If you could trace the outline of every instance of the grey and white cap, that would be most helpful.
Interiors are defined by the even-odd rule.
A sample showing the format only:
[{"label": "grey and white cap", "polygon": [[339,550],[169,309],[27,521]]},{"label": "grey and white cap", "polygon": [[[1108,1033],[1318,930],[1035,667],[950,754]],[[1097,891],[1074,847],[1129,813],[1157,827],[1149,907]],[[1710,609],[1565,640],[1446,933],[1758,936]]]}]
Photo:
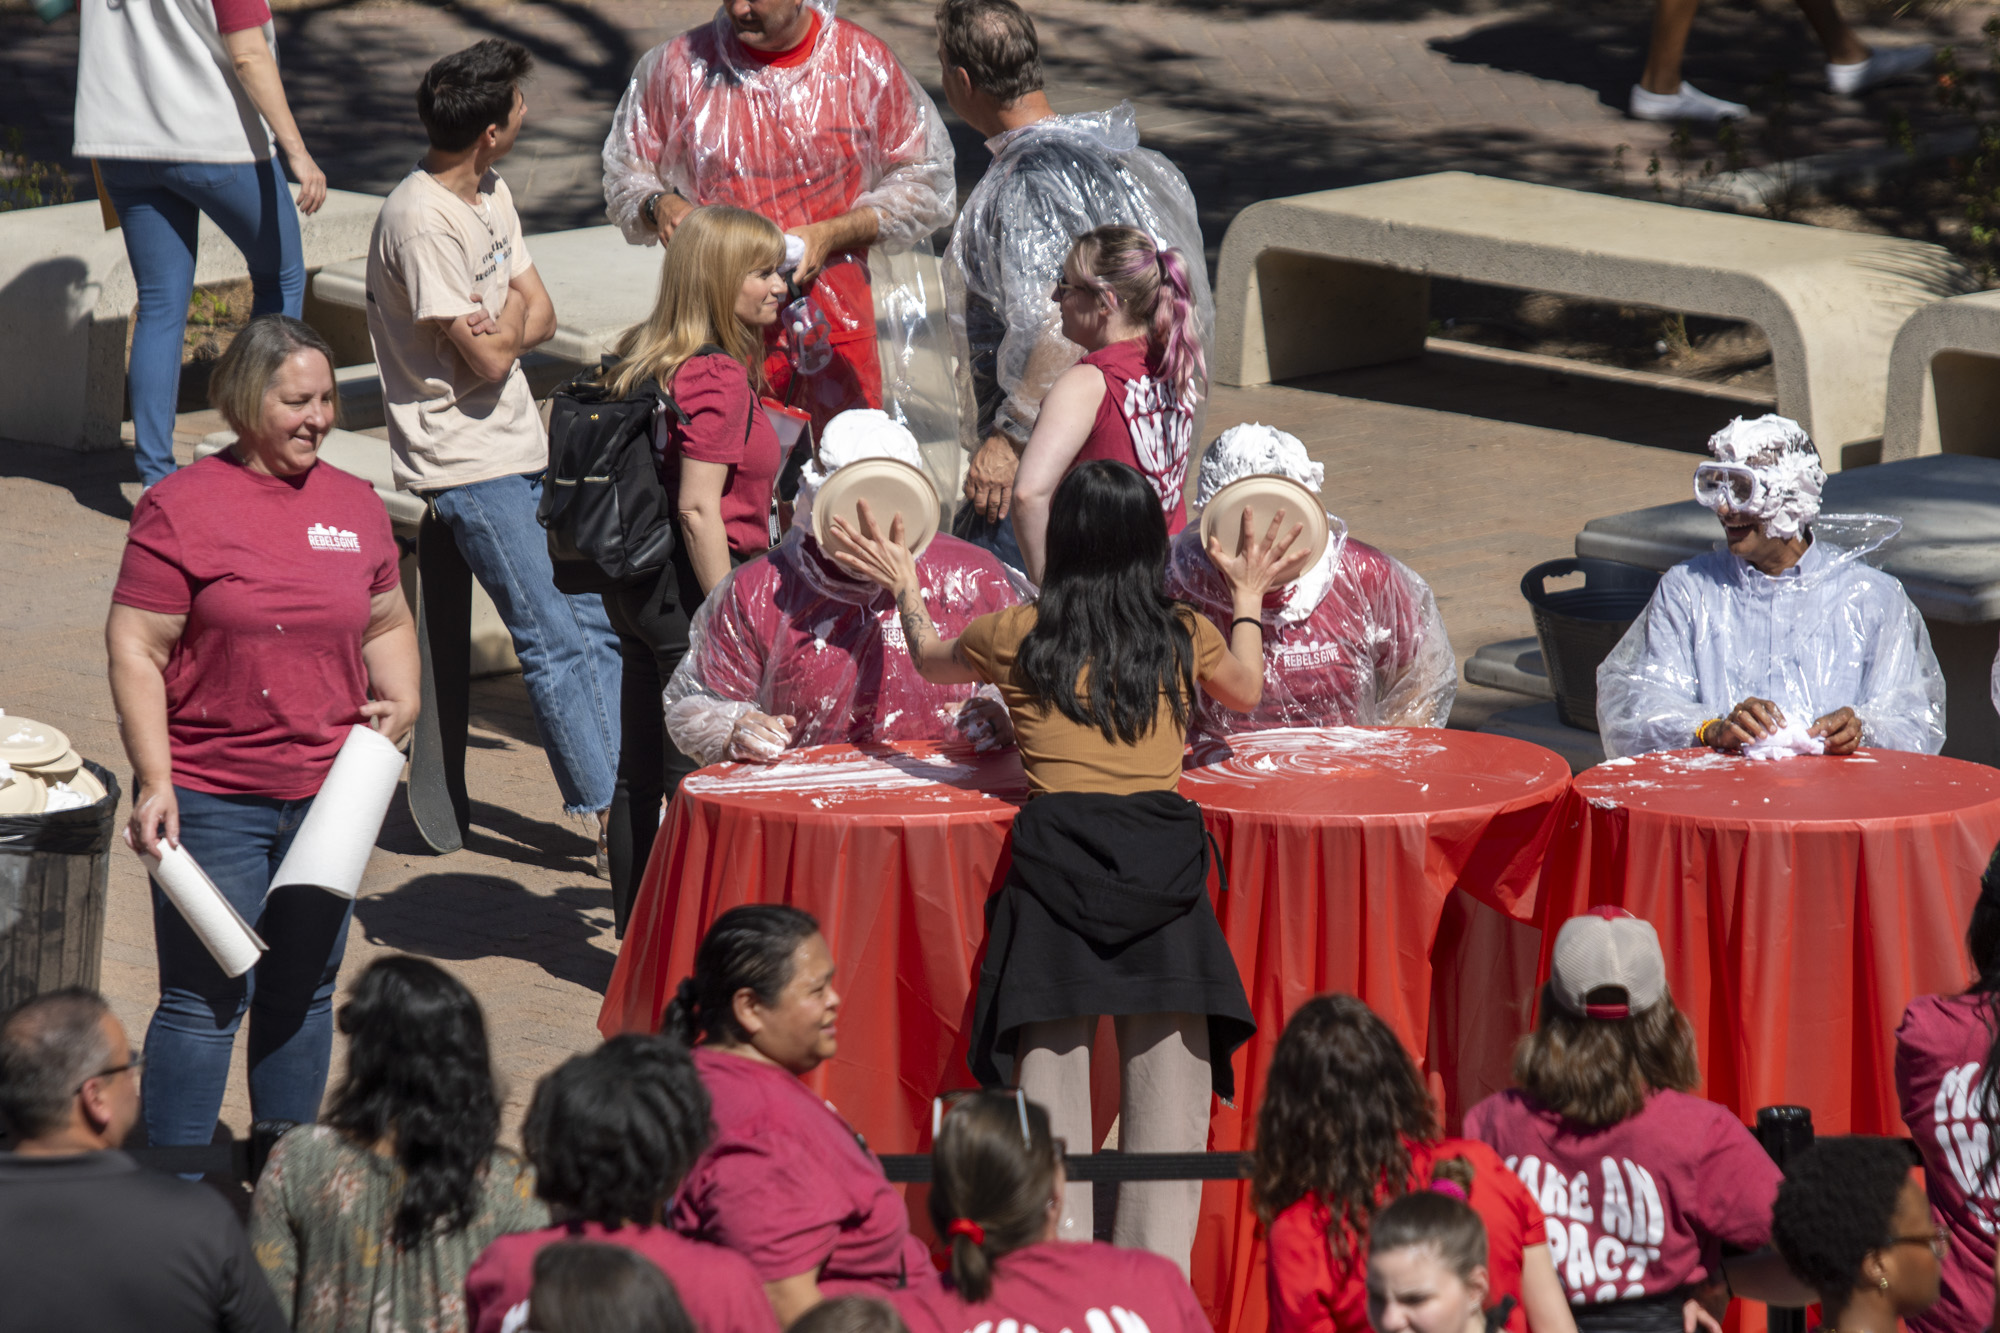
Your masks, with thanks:
[{"label": "grey and white cap", "polygon": [[[1550,986],[1557,1003],[1574,1015],[1595,1019],[1620,1020],[1649,1010],[1668,995],[1664,959],[1654,925],[1618,907],[1600,906],[1568,920],[1560,929],[1553,951]],[[1606,990],[1621,991],[1622,1000],[1601,996],[1591,1003],[1592,994]]]}]

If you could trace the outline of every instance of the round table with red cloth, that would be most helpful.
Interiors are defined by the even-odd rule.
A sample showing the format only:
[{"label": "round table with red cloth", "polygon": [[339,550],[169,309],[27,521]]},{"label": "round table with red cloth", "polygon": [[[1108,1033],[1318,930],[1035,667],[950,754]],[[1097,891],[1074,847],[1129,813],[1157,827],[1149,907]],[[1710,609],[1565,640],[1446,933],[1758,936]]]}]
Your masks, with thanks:
[{"label": "round table with red cloth", "polygon": [[[1212,875],[1210,894],[1244,980],[1260,1032],[1235,1055],[1239,1104],[1216,1107],[1209,1146],[1218,1151],[1246,1149],[1271,1050],[1287,1016],[1308,996],[1332,989],[1357,993],[1387,1019],[1451,1090],[1456,1049],[1436,1031],[1519,1030],[1536,956],[1533,933],[1502,914],[1527,912],[1570,773],[1556,754],[1509,738],[1457,731],[1337,728],[1249,733],[1191,754],[1181,791],[1202,805],[1229,887]],[[925,1150],[931,1097],[972,1082],[964,1059],[987,899],[1005,877],[1010,823],[1027,789],[1014,753],[980,757],[959,746],[912,744],[867,749],[836,745],[789,753],[778,765],[719,764],[685,779],[651,854],[599,1022],[604,1033],[652,1029],[712,919],[745,902],[792,902],[821,920],[838,968],[840,1052],[810,1080],[881,1152]],[[1206,1187],[1191,1277],[1219,1329],[1264,1327],[1264,1277],[1245,1185],[1227,1181]],[[1115,1044],[1100,1041],[1099,1070],[1109,1067]]]},{"label": "round table with red cloth", "polygon": [[1544,925],[1542,977],[1559,923],[1595,905],[1618,905],[1652,922],[1659,933],[1673,998],[1694,1025],[1703,1077],[1700,1093],[1752,1122],[1758,1107],[1788,1103],[1809,1107],[1820,1134],[1903,1134],[1893,1078],[1894,1034],[1907,1001],[1918,994],[1960,991],[1969,981],[1963,936],[1988,858],[2000,836],[2000,771],[1956,759],[1884,750],[1763,762],[1701,750],[1657,753],[1595,767],[1575,778],[1556,845],[1550,850],[1536,917]]}]

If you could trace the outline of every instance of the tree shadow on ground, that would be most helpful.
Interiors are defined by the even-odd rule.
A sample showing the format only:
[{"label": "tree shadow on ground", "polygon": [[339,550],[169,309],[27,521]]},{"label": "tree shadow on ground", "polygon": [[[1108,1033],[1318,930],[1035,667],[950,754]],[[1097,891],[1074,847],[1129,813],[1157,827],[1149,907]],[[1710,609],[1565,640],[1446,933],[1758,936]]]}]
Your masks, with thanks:
[{"label": "tree shadow on ground", "polygon": [[444,961],[466,962],[497,956],[513,958],[538,966],[550,976],[602,995],[608,984],[616,955],[596,942],[601,926],[596,914],[609,913],[609,890],[566,886],[546,895],[533,893],[517,882],[495,875],[442,873],[416,877],[385,893],[367,895],[356,902],[355,918],[370,943]]},{"label": "tree shadow on ground", "polygon": [[122,495],[121,485],[138,481],[133,452],[127,448],[85,453],[52,446],[0,440],[0,476],[36,481],[68,490],[80,506],[120,521],[130,521],[134,506]]}]

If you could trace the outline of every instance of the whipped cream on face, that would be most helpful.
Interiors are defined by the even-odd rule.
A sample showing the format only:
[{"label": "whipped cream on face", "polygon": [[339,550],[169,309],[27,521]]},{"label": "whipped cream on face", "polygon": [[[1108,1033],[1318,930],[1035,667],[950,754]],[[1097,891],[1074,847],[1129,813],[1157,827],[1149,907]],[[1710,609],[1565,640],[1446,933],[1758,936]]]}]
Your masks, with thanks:
[{"label": "whipped cream on face", "polygon": [[[1797,422],[1774,413],[1753,419],[1736,418],[1709,439],[1708,448],[1718,462],[1747,468],[1756,475],[1761,491],[1749,506],[1728,505],[1733,511],[1755,516],[1765,537],[1786,540],[1798,537],[1818,514],[1826,476],[1813,440]],[[1703,501],[1720,514],[1726,503]]]}]

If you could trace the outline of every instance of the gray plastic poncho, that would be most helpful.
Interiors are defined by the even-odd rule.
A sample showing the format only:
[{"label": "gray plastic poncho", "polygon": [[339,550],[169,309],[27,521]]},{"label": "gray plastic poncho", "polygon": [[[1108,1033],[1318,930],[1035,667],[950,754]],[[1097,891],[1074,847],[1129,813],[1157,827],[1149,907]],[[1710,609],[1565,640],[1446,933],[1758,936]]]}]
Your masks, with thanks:
[{"label": "gray plastic poncho", "polygon": [[1810,525],[1812,543],[1796,566],[1774,579],[1720,547],[1667,570],[1645,611],[1599,667],[1597,716],[1607,758],[1691,747],[1696,727],[1752,696],[1776,702],[1789,722],[1808,724],[1843,707],[1852,707],[1863,721],[1863,746],[1937,754],[1944,743],[1945,685],[1921,617],[1896,579],[1870,567],[1864,559],[1900,532],[1900,520],[1870,515],[1825,515]]},{"label": "gray plastic poncho", "polygon": [[1023,443],[1029,439],[1044,395],[1056,377],[1081,357],[1082,350],[1062,337],[1060,312],[1051,298],[1055,278],[1078,235],[1114,223],[1145,230],[1161,244],[1181,251],[1193,282],[1205,352],[1212,338],[1213,310],[1202,236],[1192,193],[1180,172],[1163,155],[1140,147],[1135,114],[1128,102],[1103,112],[1053,116],[986,141],[995,159],[965,202],[946,257],[946,284],[962,375],[969,366],[971,396],[976,406],[976,433],[964,442],[972,448],[997,430]]}]

